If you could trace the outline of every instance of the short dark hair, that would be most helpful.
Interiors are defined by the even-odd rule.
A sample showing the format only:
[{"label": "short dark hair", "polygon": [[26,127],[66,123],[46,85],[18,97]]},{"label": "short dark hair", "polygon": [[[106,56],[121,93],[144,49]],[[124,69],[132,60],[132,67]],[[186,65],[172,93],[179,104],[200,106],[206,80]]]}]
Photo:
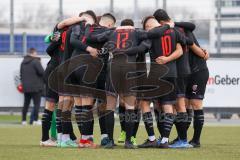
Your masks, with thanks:
[{"label": "short dark hair", "polygon": [[120,25],[123,26],[134,26],[134,23],[132,19],[125,19],[123,20],[122,20]]},{"label": "short dark hair", "polygon": [[148,20],[153,18],[154,19],[156,18],[153,16],[148,16],[144,18],[143,18],[142,22],[143,28],[145,31],[145,26]]},{"label": "short dark hair", "polygon": [[80,12],[79,15],[80,18],[84,13],[85,12]]},{"label": "short dark hair", "polygon": [[97,17],[95,13],[91,10],[88,10],[84,12],[84,14],[88,14],[89,15],[93,18],[95,23],[97,23]]},{"label": "short dark hair", "polygon": [[97,16],[97,24],[99,25],[100,20],[102,16]]},{"label": "short dark hair", "polygon": [[32,54],[37,51],[36,50],[35,48],[29,48],[28,51],[29,54]]},{"label": "short dark hair", "polygon": [[166,11],[162,9],[159,9],[155,11],[153,15],[156,19],[158,22],[163,21],[169,21],[170,19],[170,18]]},{"label": "short dark hair", "polygon": [[106,13],[101,16],[103,17],[110,17],[114,22],[115,24],[116,22],[116,18],[114,17],[115,16],[110,13]]}]

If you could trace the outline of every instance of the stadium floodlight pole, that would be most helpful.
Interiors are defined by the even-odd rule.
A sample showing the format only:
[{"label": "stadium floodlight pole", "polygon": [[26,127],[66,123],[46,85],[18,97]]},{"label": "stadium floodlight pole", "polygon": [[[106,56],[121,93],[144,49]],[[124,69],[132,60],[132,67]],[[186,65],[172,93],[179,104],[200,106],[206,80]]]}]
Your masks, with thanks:
[{"label": "stadium floodlight pole", "polygon": [[59,20],[63,20],[63,0],[59,0]]},{"label": "stadium floodlight pole", "polygon": [[221,4],[222,6],[221,1],[223,0],[216,0],[216,3],[215,3],[217,7],[217,54],[221,54]]},{"label": "stadium floodlight pole", "polygon": [[157,10],[159,5],[159,0],[155,0],[155,6]]},{"label": "stadium floodlight pole", "polygon": [[138,1],[136,0],[134,0],[134,20],[135,22],[138,18]]},{"label": "stadium floodlight pole", "polygon": [[167,10],[167,1],[165,0],[163,0],[163,9],[166,10]]},{"label": "stadium floodlight pole", "polygon": [[114,11],[114,0],[110,0],[110,13],[112,13],[113,15]]},{"label": "stadium floodlight pole", "polygon": [[22,37],[23,35],[23,42],[22,40],[23,44],[22,42],[23,48],[23,54],[26,55],[27,55],[27,33],[25,32],[24,31]]},{"label": "stadium floodlight pole", "polygon": [[13,55],[14,51],[14,0],[11,0],[10,3],[10,46],[9,50],[10,48],[10,53],[12,53]]}]

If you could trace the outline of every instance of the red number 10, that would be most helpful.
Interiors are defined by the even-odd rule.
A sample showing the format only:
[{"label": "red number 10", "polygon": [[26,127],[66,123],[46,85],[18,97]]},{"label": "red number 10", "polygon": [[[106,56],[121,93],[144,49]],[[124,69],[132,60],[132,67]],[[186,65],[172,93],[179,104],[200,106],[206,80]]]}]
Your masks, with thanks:
[{"label": "red number 10", "polygon": [[172,48],[171,38],[170,35],[166,35],[166,36],[161,37],[162,48],[163,52],[163,56],[167,56],[173,51],[171,50]]}]

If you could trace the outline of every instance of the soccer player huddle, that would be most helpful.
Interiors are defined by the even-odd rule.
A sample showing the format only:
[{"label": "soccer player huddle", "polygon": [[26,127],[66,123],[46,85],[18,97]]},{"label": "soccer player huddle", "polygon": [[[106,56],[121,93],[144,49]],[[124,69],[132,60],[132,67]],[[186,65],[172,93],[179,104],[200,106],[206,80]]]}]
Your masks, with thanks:
[{"label": "soccer player huddle", "polygon": [[[116,144],[114,139],[115,111],[118,105],[119,121],[122,129],[117,143],[124,143],[124,148],[128,149],[145,148],[185,148],[200,147],[200,138],[204,122],[203,101],[209,74],[206,61],[209,57],[208,52],[201,48],[193,33],[195,25],[189,22],[173,22],[165,10],[159,9],[151,15],[144,18],[142,22],[143,28],[135,28],[133,20],[129,19],[122,20],[119,26],[115,26],[116,19],[110,12],[98,17],[90,10],[80,13],[78,17],[74,17],[63,20],[56,25],[52,34],[45,39],[49,44],[47,52],[51,58],[45,71],[46,91],[46,104],[42,119],[42,138],[40,142],[40,146],[55,146],[65,148],[69,147],[90,148],[98,148],[99,145],[95,144],[93,135],[94,129],[94,113],[97,112],[101,134],[101,148],[114,148]],[[143,120],[148,137],[143,143],[137,146],[136,137],[141,119]],[[49,135],[53,112],[56,104],[58,105],[56,113],[57,141],[52,140]],[[72,123],[72,111],[75,115],[76,121],[81,136],[78,141],[74,133]],[[170,142],[169,138],[173,125],[177,127],[177,138]],[[192,139],[188,141],[187,134],[193,118],[194,133]],[[155,137],[153,114],[155,118],[160,137]],[[146,54],[149,54],[150,62],[146,61]],[[154,113],[149,105],[153,103]]]}]

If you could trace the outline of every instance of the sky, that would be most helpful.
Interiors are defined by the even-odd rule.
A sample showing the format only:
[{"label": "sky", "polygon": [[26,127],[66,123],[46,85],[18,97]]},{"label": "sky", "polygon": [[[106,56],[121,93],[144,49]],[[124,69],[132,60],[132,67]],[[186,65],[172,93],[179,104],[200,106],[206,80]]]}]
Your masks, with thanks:
[{"label": "sky", "polygon": [[[177,9],[189,10],[198,14],[198,19],[207,19],[213,17],[213,4],[214,0],[167,0],[168,9],[179,8]],[[63,6],[64,14],[71,15],[77,15],[81,11],[89,9],[94,9],[98,14],[97,8],[104,12],[109,6],[110,0],[63,0]],[[48,6],[52,10],[57,10],[59,5],[59,0],[14,0],[15,6],[14,5],[15,17],[16,22],[23,12],[23,8],[31,10],[36,10],[40,5],[44,4]],[[114,7],[120,8],[123,12],[126,11],[134,11],[134,0],[114,0]],[[155,5],[155,0],[137,0],[138,2],[139,11],[141,11],[141,8],[146,8],[151,10],[157,8]],[[10,10],[9,5],[10,7],[10,0],[0,0],[0,10],[4,10],[4,14],[0,15],[6,19],[9,19]],[[162,0],[159,0],[159,4],[158,8],[161,8],[162,4]]]}]

